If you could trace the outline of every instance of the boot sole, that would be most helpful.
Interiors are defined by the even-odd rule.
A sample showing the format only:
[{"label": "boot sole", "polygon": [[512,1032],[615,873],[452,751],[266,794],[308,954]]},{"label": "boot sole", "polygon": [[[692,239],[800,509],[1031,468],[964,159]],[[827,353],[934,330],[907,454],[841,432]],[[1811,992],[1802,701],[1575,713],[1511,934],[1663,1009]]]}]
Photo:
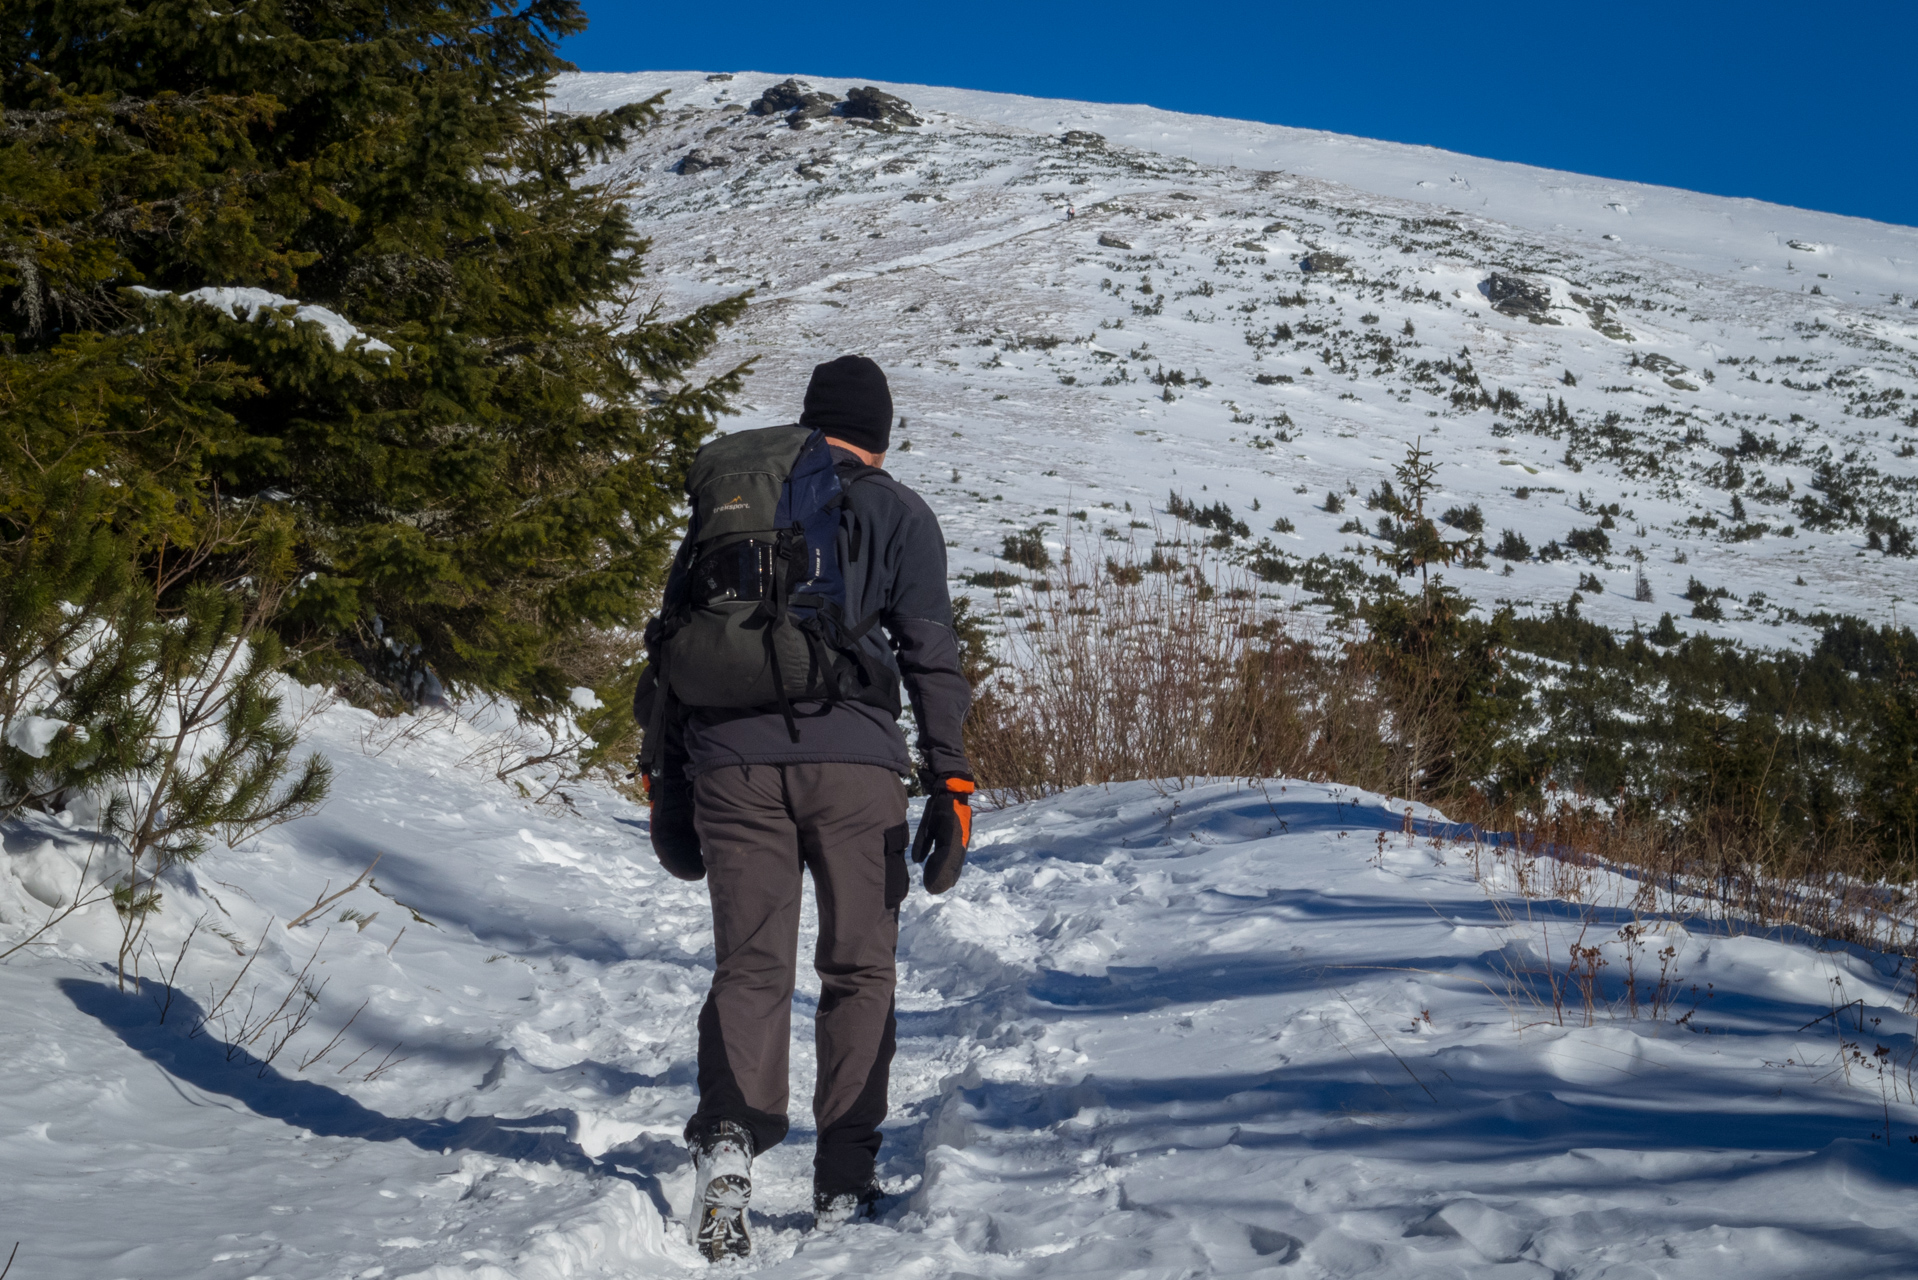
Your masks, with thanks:
[{"label": "boot sole", "polygon": [[747,1257],[751,1252],[751,1241],[745,1221],[746,1208],[750,1195],[750,1184],[742,1178],[724,1176],[713,1180],[707,1187],[695,1239],[696,1249],[712,1263],[735,1257]]}]

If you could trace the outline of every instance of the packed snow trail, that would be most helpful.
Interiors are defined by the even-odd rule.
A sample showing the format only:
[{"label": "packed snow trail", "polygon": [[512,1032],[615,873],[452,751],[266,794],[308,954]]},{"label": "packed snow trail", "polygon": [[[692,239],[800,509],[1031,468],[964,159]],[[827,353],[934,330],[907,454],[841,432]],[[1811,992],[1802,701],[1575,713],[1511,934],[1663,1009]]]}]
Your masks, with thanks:
[{"label": "packed snow trail", "polygon": [[[1667,1009],[1631,1019],[1621,998],[1624,883],[1597,877],[1583,904],[1492,897],[1437,816],[1347,789],[1277,782],[1092,788],[982,816],[972,865],[952,895],[905,904],[898,1060],[881,1174],[897,1196],[878,1223],[810,1237],[810,974],[797,997],[794,1135],[759,1163],[755,1201],[759,1255],[728,1273],[964,1277],[1268,1275],[1662,1277],[1908,1276],[1918,1272],[1916,1107],[1872,1068],[1885,1045],[1899,1082],[1914,1050],[1897,961],[1806,941],[1732,937],[1655,922],[1637,967],[1646,1000],[1661,947],[1674,947]],[[676,883],[653,865],[640,808],[590,785],[570,792],[574,809],[529,806],[473,761],[485,738],[465,723],[414,731],[336,706],[309,723],[340,773],[328,807],[241,850],[212,852],[171,886],[157,953],[168,966],[191,919],[205,915],[162,1024],[158,983],[122,996],[108,971],[110,917],[70,920],[53,948],[0,967],[9,1034],[0,1039],[0,1235],[22,1241],[18,1274],[40,1280],[705,1275],[680,1230],[691,1172],[677,1135],[693,1106],[694,1018],[712,962],[704,886]],[[233,1046],[236,1019],[188,1034],[256,945],[260,1007],[279,1000],[319,939],[320,1013],[270,1068]],[[0,913],[12,938],[75,865],[78,833],[51,821],[5,828]],[[1511,978],[1548,950],[1558,969],[1579,931],[1609,958],[1590,1028],[1575,994],[1559,1026],[1544,987]],[[374,878],[311,924],[283,926],[380,851]],[[351,1019],[339,1046],[301,1069]]]}]

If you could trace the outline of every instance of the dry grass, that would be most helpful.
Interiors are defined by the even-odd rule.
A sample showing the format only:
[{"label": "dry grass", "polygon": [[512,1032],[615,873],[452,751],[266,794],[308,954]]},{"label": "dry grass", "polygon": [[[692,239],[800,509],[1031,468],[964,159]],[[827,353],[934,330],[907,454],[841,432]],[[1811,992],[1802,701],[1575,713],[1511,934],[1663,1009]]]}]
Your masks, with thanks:
[{"label": "dry grass", "polygon": [[[1500,893],[1589,903],[1597,869],[1616,871],[1633,890],[1622,906],[1641,919],[1680,919],[1738,931],[1794,931],[1902,955],[1918,955],[1918,900],[1904,877],[1888,876],[1869,843],[1836,829],[1814,840],[1789,841],[1747,812],[1712,812],[1677,821],[1628,817],[1590,798],[1548,792],[1541,805],[1496,804],[1463,782],[1431,788],[1431,761],[1458,733],[1448,718],[1460,701],[1443,670],[1413,681],[1381,668],[1358,634],[1289,610],[1248,575],[1177,530],[1146,553],[1084,539],[1045,574],[1000,599],[1001,661],[984,682],[967,728],[968,751],[990,802],[1020,802],[1079,785],[1144,779],[1175,787],[1198,777],[1289,778],[1333,782],[1432,802],[1489,835],[1472,849],[1474,867]],[[1581,958],[1552,981],[1598,988],[1596,961],[1580,940]],[[1664,1010],[1670,995],[1655,986],[1647,1001]]]},{"label": "dry grass", "polygon": [[1075,785],[1147,778],[1178,784],[1194,777],[1281,776],[1349,781],[1391,790],[1396,761],[1383,728],[1389,718],[1362,660],[1344,637],[1316,622],[1296,618],[1256,592],[1257,581],[1199,546],[1162,544],[1146,557],[1130,546],[1114,557],[1095,544],[1071,549],[1045,577],[1020,588],[1000,610],[1004,661],[981,693],[967,727],[968,749],[982,784],[998,802],[1027,800]]},{"label": "dry grass", "polygon": [[1709,814],[1678,824],[1624,818],[1575,797],[1557,798],[1539,811],[1487,806],[1468,796],[1453,805],[1454,816],[1500,835],[1498,843],[1481,845],[1473,853],[1480,881],[1520,896],[1592,902],[1595,871],[1611,871],[1633,886],[1630,897],[1616,905],[1642,917],[1675,918],[1730,932],[1796,932],[1888,953],[1918,957],[1918,898],[1909,884],[1886,876],[1873,847],[1842,832],[1823,839],[1787,843],[1764,829]]}]

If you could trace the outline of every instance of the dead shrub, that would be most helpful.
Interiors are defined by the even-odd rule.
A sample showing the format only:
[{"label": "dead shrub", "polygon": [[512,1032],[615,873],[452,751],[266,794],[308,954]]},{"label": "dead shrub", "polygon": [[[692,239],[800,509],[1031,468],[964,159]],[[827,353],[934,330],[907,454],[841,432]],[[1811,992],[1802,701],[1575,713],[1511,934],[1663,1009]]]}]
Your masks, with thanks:
[{"label": "dead shrub", "polygon": [[[1622,871],[1637,887],[1630,909],[1743,931],[1790,929],[1888,951],[1918,955],[1918,899],[1887,871],[1867,837],[1839,826],[1808,837],[1787,836],[1763,804],[1727,802],[1695,814],[1647,813],[1550,788],[1531,795],[1494,786],[1511,699],[1498,617],[1462,632],[1450,598],[1432,591],[1371,602],[1364,631],[1288,611],[1243,570],[1179,531],[1155,540],[1151,560],[1070,545],[1044,578],[1001,597],[996,654],[970,605],[960,608],[959,628],[978,696],[966,726],[968,754],[991,802],[1021,802],[1080,785],[1147,779],[1173,787],[1203,777],[1286,778],[1333,782],[1434,803],[1486,836],[1472,851],[1481,878],[1519,896],[1589,901],[1596,868]],[[1584,958],[1584,981],[1598,981],[1591,957]]]},{"label": "dead shrub", "polygon": [[1004,651],[997,670],[984,682],[967,725],[967,747],[981,784],[1001,802],[1022,801],[1081,784],[1151,779],[1173,783],[1208,776],[1292,776],[1390,785],[1396,762],[1387,730],[1391,722],[1364,654],[1327,626],[1290,617],[1256,590],[1258,581],[1201,545],[1175,536],[1183,554],[1176,562],[1155,545],[1156,568],[1130,547],[1124,557],[1102,557],[1088,548],[1069,548],[1043,581],[1021,588],[1000,615]]}]

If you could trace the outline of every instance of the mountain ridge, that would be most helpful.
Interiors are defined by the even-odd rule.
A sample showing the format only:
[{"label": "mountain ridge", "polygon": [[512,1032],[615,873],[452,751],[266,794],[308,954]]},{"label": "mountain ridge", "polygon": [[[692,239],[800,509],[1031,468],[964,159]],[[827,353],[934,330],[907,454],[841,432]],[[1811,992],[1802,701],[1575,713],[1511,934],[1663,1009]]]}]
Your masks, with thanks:
[{"label": "mountain ridge", "polygon": [[1679,266],[1589,235],[1540,230],[1290,172],[1229,167],[1118,145],[1087,130],[1053,133],[946,113],[921,94],[916,129],[824,117],[798,127],[747,111],[770,75],[571,77],[557,86],[556,107],[586,110],[669,91],[663,123],[599,176],[625,184],[634,214],[656,235],[652,278],[668,306],[685,307],[753,287],[755,302],[712,359],[756,358],[741,425],[790,419],[813,363],[854,349],[887,366],[906,428],[888,466],[932,499],[952,541],[956,589],[1005,587],[1004,539],[1032,531],[1058,553],[1075,533],[1100,541],[1158,540],[1173,493],[1233,508],[1247,532],[1225,548],[1289,606],[1332,607],[1358,584],[1376,541],[1358,507],[1415,441],[1437,451],[1444,506],[1480,509],[1488,543],[1526,552],[1448,577],[1482,606],[1547,610],[1573,602],[1608,627],[1650,629],[1669,611],[1689,630],[1764,646],[1811,644],[1826,617],[1849,614],[1889,623],[1918,586],[1910,549],[1918,486],[1918,311],[1825,293],[1819,273],[1805,270],[1803,294],[1766,284],[1761,273]]}]

